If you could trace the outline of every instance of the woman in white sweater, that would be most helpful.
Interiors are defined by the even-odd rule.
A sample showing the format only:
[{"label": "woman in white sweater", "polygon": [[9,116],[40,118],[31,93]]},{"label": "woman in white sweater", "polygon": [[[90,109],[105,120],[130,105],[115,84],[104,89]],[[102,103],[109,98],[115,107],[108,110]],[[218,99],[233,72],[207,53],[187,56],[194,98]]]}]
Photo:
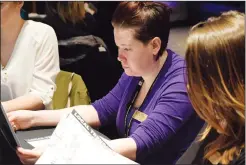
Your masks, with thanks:
[{"label": "woman in white sweater", "polygon": [[59,65],[58,42],[54,30],[49,26],[45,24],[36,22],[29,20],[23,20],[21,17],[20,12],[24,2],[1,2],[1,86],[5,87],[9,90],[2,90],[1,93],[2,98],[7,95],[11,97],[6,100],[1,100],[4,108],[7,112],[24,109],[31,110],[43,109],[48,108],[52,100],[53,94],[56,88],[55,79],[60,70]]}]

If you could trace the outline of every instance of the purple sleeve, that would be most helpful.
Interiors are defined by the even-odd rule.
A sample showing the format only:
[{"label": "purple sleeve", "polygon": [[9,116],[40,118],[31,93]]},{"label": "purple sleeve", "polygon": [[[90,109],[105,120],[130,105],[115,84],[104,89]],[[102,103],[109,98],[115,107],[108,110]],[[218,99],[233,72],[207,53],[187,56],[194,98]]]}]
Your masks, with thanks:
[{"label": "purple sleeve", "polygon": [[134,139],[137,145],[137,157],[144,157],[148,154],[153,152],[159,149],[159,147],[166,143],[171,137],[177,133],[177,132],[182,126],[189,118],[194,111],[189,101],[187,94],[185,85],[183,81],[178,81],[180,77],[176,77],[174,81],[168,83],[164,88],[168,87],[162,94],[160,98],[157,101],[157,103],[153,111],[149,114],[147,119],[139,125],[137,129],[133,133],[130,137]]},{"label": "purple sleeve", "polygon": [[116,85],[107,95],[100,99],[95,101],[92,105],[96,110],[98,114],[101,125],[102,126],[106,125],[113,121],[115,119],[116,119],[117,114],[121,98],[125,89],[127,78],[127,76],[124,72]]}]

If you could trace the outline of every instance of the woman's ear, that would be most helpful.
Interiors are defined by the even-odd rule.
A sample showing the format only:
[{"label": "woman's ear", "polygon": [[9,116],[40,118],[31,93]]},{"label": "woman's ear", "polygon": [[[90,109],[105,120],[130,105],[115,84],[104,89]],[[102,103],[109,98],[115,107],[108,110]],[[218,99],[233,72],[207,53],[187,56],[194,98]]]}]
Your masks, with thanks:
[{"label": "woman's ear", "polygon": [[155,37],[153,38],[151,44],[152,42],[153,55],[157,55],[161,47],[161,41],[159,37]]}]

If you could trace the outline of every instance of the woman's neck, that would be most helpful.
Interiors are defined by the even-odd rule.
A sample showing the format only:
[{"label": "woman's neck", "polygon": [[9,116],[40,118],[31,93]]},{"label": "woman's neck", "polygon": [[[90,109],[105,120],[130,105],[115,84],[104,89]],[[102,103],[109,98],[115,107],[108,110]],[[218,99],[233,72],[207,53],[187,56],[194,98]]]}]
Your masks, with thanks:
[{"label": "woman's neck", "polygon": [[156,62],[155,67],[153,67],[152,71],[147,74],[142,76],[142,77],[144,81],[145,86],[149,88],[150,88],[155,79],[162,68],[167,58],[168,53],[166,52],[168,51],[164,51],[162,55]]},{"label": "woman's neck", "polygon": [[14,21],[9,22],[2,27],[1,28],[1,46],[2,46],[13,43],[14,42],[15,42],[25,22],[26,21],[20,18],[16,18],[18,19],[14,19],[16,20]]}]

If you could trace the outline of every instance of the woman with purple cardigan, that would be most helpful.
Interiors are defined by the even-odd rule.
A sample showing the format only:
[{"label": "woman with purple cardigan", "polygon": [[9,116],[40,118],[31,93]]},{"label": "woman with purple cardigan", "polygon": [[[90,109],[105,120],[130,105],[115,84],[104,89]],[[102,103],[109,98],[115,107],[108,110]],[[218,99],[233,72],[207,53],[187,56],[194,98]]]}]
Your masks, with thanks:
[{"label": "woman with purple cardigan", "polygon": [[[154,2],[121,2],[117,8],[113,16],[112,23],[114,30],[115,43],[118,47],[118,60],[121,62],[124,72],[117,84],[106,96],[90,105],[83,105],[65,109],[60,111],[25,111],[8,114],[10,121],[15,125],[17,129],[24,129],[35,126],[55,126],[63,115],[70,112],[74,109],[79,113],[90,126],[95,127],[104,126],[112,122],[116,119],[116,125],[121,139],[111,140],[109,144],[112,149],[122,155],[142,164],[174,164],[177,160],[189,146],[194,139],[201,128],[203,123],[196,115],[188,98],[185,82],[185,63],[183,58],[170,50],[166,49],[167,45],[170,27],[169,16],[170,18],[170,12],[167,6],[162,3]],[[40,156],[42,152],[36,150],[32,151],[26,150],[22,148],[18,148],[17,153],[23,163],[34,163]]]}]

